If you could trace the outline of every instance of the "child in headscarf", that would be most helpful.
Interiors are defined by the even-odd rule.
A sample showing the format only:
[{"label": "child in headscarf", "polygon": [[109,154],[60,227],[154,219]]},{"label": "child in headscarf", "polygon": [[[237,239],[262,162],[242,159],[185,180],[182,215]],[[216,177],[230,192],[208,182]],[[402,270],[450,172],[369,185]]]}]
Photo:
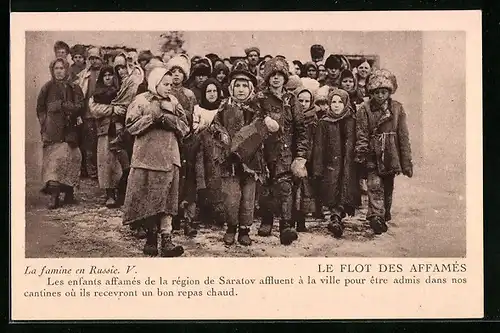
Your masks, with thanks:
[{"label": "child in headscarf", "polygon": [[205,81],[201,87],[202,94],[200,104],[194,106],[193,121],[193,129],[194,133],[198,133],[204,129],[210,126],[214,118],[217,113],[218,109],[223,98],[221,85],[219,81],[213,78],[210,78]]},{"label": "child in headscarf", "polygon": [[[228,80],[229,72],[229,68],[222,62],[218,62],[214,67],[213,74],[212,72],[212,77],[216,79],[219,83],[221,85],[223,94],[222,98],[228,98],[229,96],[229,92],[228,88],[229,84]],[[203,98],[203,93],[202,96]]]},{"label": "child in headscarf", "polygon": [[306,232],[305,218],[308,213],[313,213],[317,209],[316,204],[314,187],[312,174],[312,150],[314,135],[318,122],[318,118],[316,112],[317,107],[314,103],[314,90],[301,86],[296,89],[294,93],[297,97],[298,102],[301,106],[304,117],[304,122],[307,132],[309,149],[306,158],[307,160],[306,165],[308,172],[308,177],[296,178],[294,184],[294,208],[293,213],[297,232]]},{"label": "child in headscarf", "polygon": [[318,68],[316,64],[312,62],[306,62],[304,65],[304,76],[313,79],[317,80],[318,78]]},{"label": "child in headscarf", "polygon": [[401,173],[409,178],[413,177],[413,167],[410,141],[405,112],[401,103],[391,98],[397,89],[397,81],[395,75],[384,69],[373,71],[369,77],[367,89],[371,97],[361,105],[356,115],[357,121],[356,162],[360,163],[367,171],[368,199],[368,206],[367,219],[375,234],[380,234],[387,231],[388,227],[386,223],[392,219],[391,210],[395,176]]},{"label": "child in headscarf", "polygon": [[[98,141],[97,148],[97,153],[98,179],[100,187],[106,190],[106,207],[112,208],[117,206],[117,199],[118,193],[116,193],[121,178],[123,174],[124,169],[128,169],[129,165],[128,157],[126,152],[111,151],[110,146],[110,141],[116,139],[117,134],[115,123],[113,119],[113,107],[111,104],[118,94],[117,81],[112,66],[103,66],[100,71],[98,76],[94,93],[89,102],[90,109],[91,113],[96,120]],[[123,127],[123,122],[119,127]]]},{"label": "child in headscarf", "polygon": [[342,219],[346,214],[353,215],[359,200],[359,190],[354,159],[355,153],[354,149],[356,140],[356,123],[353,110],[350,105],[348,92],[334,87],[328,95],[329,109],[326,115],[320,120],[315,134],[313,152],[313,175],[321,185],[321,202],[329,208],[331,212],[330,222],[327,229],[337,238],[342,236],[344,229]]},{"label": "child in headscarf", "polygon": [[161,234],[161,256],[166,257],[180,256],[184,251],[183,247],[174,245],[172,241],[172,217],[176,215],[178,210],[179,170],[181,165],[179,147],[179,142],[189,131],[187,120],[182,107],[174,96],[170,94],[172,82],[172,74],[164,67],[156,67],[148,74],[148,92],[138,95],[129,106],[126,117],[126,125],[129,132],[135,139],[130,172],[125,201],[123,223],[128,224],[136,222],[142,223],[146,227],[147,233],[146,243],[143,252],[147,255],[155,256],[158,254],[157,231]]}]

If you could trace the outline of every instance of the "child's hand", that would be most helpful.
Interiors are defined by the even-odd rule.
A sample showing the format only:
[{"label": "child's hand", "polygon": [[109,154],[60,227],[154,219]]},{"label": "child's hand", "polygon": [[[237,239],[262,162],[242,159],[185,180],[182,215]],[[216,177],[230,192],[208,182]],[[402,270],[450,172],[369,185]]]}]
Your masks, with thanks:
[{"label": "child's hand", "polygon": [[403,169],[403,175],[407,176],[408,178],[412,178],[413,174],[413,171],[411,167],[408,167]]}]

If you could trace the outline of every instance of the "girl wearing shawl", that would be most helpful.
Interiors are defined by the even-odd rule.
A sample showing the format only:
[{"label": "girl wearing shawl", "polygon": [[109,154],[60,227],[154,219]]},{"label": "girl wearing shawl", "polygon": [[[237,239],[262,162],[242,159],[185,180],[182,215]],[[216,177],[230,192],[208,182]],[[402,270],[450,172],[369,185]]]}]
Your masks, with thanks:
[{"label": "girl wearing shawl", "polygon": [[[240,244],[247,246],[251,245],[252,241],[249,235],[250,227],[253,223],[255,200],[256,181],[261,179],[263,167],[262,152],[261,148],[252,156],[241,159],[233,155],[228,155],[226,149],[219,158],[220,178],[220,187],[227,223],[227,229],[223,239],[224,243],[228,246],[234,244],[236,235],[238,233],[237,239]],[[235,136],[242,128],[258,119],[259,109],[252,101],[257,83],[257,79],[249,70],[244,62],[235,65],[230,75],[229,98],[223,101],[214,121],[213,132],[218,133],[223,145],[228,145]]]},{"label": "girl wearing shawl", "polygon": [[51,195],[48,209],[53,209],[60,206],[59,196],[61,192],[65,193],[63,204],[75,203],[73,187],[78,185],[82,157],[78,148],[77,131],[77,118],[83,114],[83,92],[79,86],[68,81],[69,75],[69,63],[61,57],[51,62],[49,68],[52,79],[42,87],[37,99],[37,116],[40,124],[43,146],[42,179],[44,186],[40,192]]},{"label": "girl wearing shawl", "polygon": [[317,210],[315,196],[312,174],[312,149],[315,131],[318,124],[318,119],[316,113],[316,107],[314,103],[314,91],[305,87],[300,87],[294,92],[297,97],[298,101],[301,106],[304,117],[304,122],[307,132],[309,149],[306,156],[306,165],[308,172],[308,177],[296,178],[294,184],[294,219],[296,223],[296,228],[297,232],[306,232],[305,219],[306,214],[313,213]]},{"label": "girl wearing shawl", "polygon": [[222,98],[222,90],[219,81],[213,78],[209,78],[203,84],[201,88],[203,93],[200,105],[196,105],[194,109],[193,122],[193,129],[196,141],[196,162],[195,167],[196,179],[195,177],[197,196],[197,203],[199,207],[199,216],[202,223],[206,225],[210,225],[214,222],[213,203],[210,192],[207,188],[205,178],[210,178],[210,173],[214,170],[206,170],[209,174],[205,176],[206,167],[210,162],[205,162],[203,151],[207,146],[202,143],[207,140],[203,138],[210,134],[203,133],[212,123],[220,105]]},{"label": "girl wearing shawl", "polygon": [[318,68],[316,64],[312,62],[308,62],[304,64],[304,76],[313,79],[317,80],[318,78]]},{"label": "girl wearing shawl", "polygon": [[[130,140],[126,140],[128,135],[124,127],[125,114],[128,107],[136,95],[139,86],[143,80],[143,70],[136,67],[131,70],[127,66],[125,55],[121,54],[115,58],[114,66],[115,79],[112,86],[106,86],[104,78],[109,73],[109,68],[104,72],[100,72],[102,82],[100,91],[89,100],[89,107],[93,117],[97,120],[98,150],[98,177],[100,187],[106,189],[107,198],[106,206],[110,208],[122,205],[125,197],[126,183],[130,169],[129,157],[132,152]],[[120,86],[116,92],[116,85]],[[111,100],[111,95],[115,95]]]},{"label": "girl wearing shawl", "polygon": [[355,154],[354,150],[356,139],[356,123],[347,92],[337,88],[332,88],[328,96],[330,108],[326,115],[320,120],[314,137],[313,158],[313,175],[321,185],[321,202],[331,210],[331,220],[327,229],[337,238],[342,236],[344,228],[342,218],[345,214],[354,215],[354,209],[359,203],[359,188],[356,175],[356,169],[354,160]]},{"label": "girl wearing shawl", "polygon": [[185,114],[182,107],[174,96],[170,94],[172,82],[172,74],[164,67],[156,67],[148,74],[148,92],[138,95],[129,106],[126,116],[126,125],[128,130],[135,138],[132,159],[125,200],[123,221],[125,225],[137,222],[143,224],[146,229],[147,237],[143,252],[147,255],[156,256],[158,252],[158,242],[157,233],[161,233],[161,256],[166,257],[180,256],[184,251],[181,246],[175,246],[172,241],[172,217],[178,214],[178,194],[180,159],[179,142],[189,131]]}]

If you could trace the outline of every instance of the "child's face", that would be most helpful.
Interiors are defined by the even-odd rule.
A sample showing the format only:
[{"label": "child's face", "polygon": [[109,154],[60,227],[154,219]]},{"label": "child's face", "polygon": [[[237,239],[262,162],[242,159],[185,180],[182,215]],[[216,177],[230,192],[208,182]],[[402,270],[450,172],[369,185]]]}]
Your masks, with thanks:
[{"label": "child's face", "polygon": [[306,110],[310,108],[311,104],[311,94],[306,91],[302,92],[298,95],[298,100],[301,106],[302,106],[302,110]]},{"label": "child's face", "polygon": [[123,66],[118,66],[117,71],[119,76],[123,79],[127,77],[128,76],[128,72],[127,67]]},{"label": "child's face", "polygon": [[174,85],[181,85],[184,79],[184,74],[181,69],[177,68],[174,68],[172,71],[172,80]]},{"label": "child's face", "polygon": [[364,62],[358,66],[358,73],[360,77],[365,78],[370,74],[371,68],[371,67],[368,62]]},{"label": "child's face", "polygon": [[198,87],[202,85],[204,81],[206,81],[208,78],[208,76],[204,75],[199,75],[195,76],[195,82]]},{"label": "child's face", "polygon": [[58,80],[62,80],[64,79],[66,74],[66,70],[62,63],[59,60],[54,66],[53,70],[55,79]]},{"label": "child's face", "polygon": [[317,77],[317,70],[313,67],[309,67],[307,71],[307,75],[309,78],[316,79]]},{"label": "child's face", "polygon": [[283,74],[277,72],[272,75],[271,76],[269,80],[271,87],[276,88],[280,88],[284,85],[285,79]]},{"label": "child's face", "polygon": [[327,70],[329,75],[331,75],[333,77],[338,77],[340,74],[340,68],[328,68]]},{"label": "child's face", "polygon": [[103,81],[104,85],[109,86],[111,86],[113,82],[113,77],[114,77],[112,73],[108,72],[106,72],[103,77]]},{"label": "child's face", "polygon": [[325,67],[323,66],[319,66],[319,78],[324,78],[326,77],[328,72],[327,71]]},{"label": "child's face", "polygon": [[295,71],[295,75],[296,75],[300,76],[301,74],[301,67],[300,69],[299,65],[295,64],[297,65],[294,65]]},{"label": "child's face", "polygon": [[339,114],[341,114],[344,109],[345,106],[340,96],[336,95],[335,94],[332,98],[330,105],[330,107],[331,111],[338,115]]},{"label": "child's face", "polygon": [[216,101],[218,97],[218,92],[216,87],[214,84],[210,84],[207,86],[206,93],[206,98],[208,102],[212,103]]},{"label": "child's face", "polygon": [[62,58],[66,59],[68,54],[66,50],[67,49],[62,48],[62,49],[55,50],[57,51],[55,52],[56,58]]},{"label": "child's face", "polygon": [[83,56],[79,54],[76,54],[73,56],[73,60],[75,64],[82,65],[84,64],[85,60]]},{"label": "child's face", "polygon": [[234,85],[234,89],[233,94],[235,98],[242,101],[246,99],[249,96],[250,92],[250,87],[248,81],[244,80],[237,80]]},{"label": "child's face", "polygon": [[226,77],[226,73],[225,75],[224,71],[218,71],[220,72],[216,75],[216,79],[220,82],[224,82],[223,81]]},{"label": "child's face", "polygon": [[318,103],[318,105],[321,111],[325,112],[327,111],[329,107],[328,108],[328,103],[326,102],[320,102],[322,103]]},{"label": "child's face", "polygon": [[172,82],[173,80],[171,75],[165,75],[161,80],[157,86],[156,88],[158,95],[159,95],[164,98],[168,97],[171,91],[172,87]]},{"label": "child's face", "polygon": [[96,69],[100,68],[102,64],[102,60],[100,58],[96,57],[90,57],[89,60],[90,64],[92,68]]},{"label": "child's face", "polygon": [[389,98],[390,94],[390,90],[386,88],[378,88],[380,89],[376,89],[373,93],[373,97],[374,99],[379,105],[383,103]]},{"label": "child's face", "polygon": [[349,92],[353,91],[354,87],[354,82],[353,78],[349,77],[347,77],[343,79],[341,83],[341,88]]}]

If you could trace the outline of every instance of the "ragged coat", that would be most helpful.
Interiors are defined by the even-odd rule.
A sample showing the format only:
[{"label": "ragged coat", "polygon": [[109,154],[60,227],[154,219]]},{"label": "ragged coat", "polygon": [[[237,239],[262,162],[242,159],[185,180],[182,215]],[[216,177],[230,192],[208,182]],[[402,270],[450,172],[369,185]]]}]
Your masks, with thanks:
[{"label": "ragged coat", "polygon": [[291,166],[293,159],[298,157],[307,158],[309,147],[307,130],[304,121],[304,116],[297,98],[290,92],[286,92],[279,98],[268,89],[266,89],[256,94],[256,100],[262,113],[262,117],[269,116],[278,122],[280,126],[278,131],[269,135],[264,143],[264,158],[272,178],[283,174],[291,172]]},{"label": "ragged coat", "polygon": [[325,206],[332,207],[343,207],[347,206],[354,207],[359,203],[359,188],[358,179],[356,176],[355,153],[356,133],[356,120],[350,109],[343,117],[336,119],[328,115],[324,116],[320,121],[316,130],[313,147],[313,174],[316,179],[320,180],[321,188],[320,193],[321,197],[321,201]]},{"label": "ragged coat", "polygon": [[[76,145],[78,140],[76,118],[82,115],[84,108],[83,93],[79,86],[66,80],[58,82],[54,78],[45,84],[38,95],[36,111],[40,123],[42,139],[44,146],[53,143],[62,142],[66,142],[72,145]],[[55,62],[52,62],[49,67],[52,74]]]},{"label": "ragged coat", "polygon": [[365,165],[368,170],[373,169],[377,170],[378,174],[382,176],[389,175],[395,175],[403,172],[403,170],[412,168],[412,163],[411,148],[406,118],[406,114],[401,103],[390,98],[381,106],[377,106],[373,100],[364,102],[358,110],[356,115],[357,121],[356,131],[357,135],[356,148],[356,161]]}]

